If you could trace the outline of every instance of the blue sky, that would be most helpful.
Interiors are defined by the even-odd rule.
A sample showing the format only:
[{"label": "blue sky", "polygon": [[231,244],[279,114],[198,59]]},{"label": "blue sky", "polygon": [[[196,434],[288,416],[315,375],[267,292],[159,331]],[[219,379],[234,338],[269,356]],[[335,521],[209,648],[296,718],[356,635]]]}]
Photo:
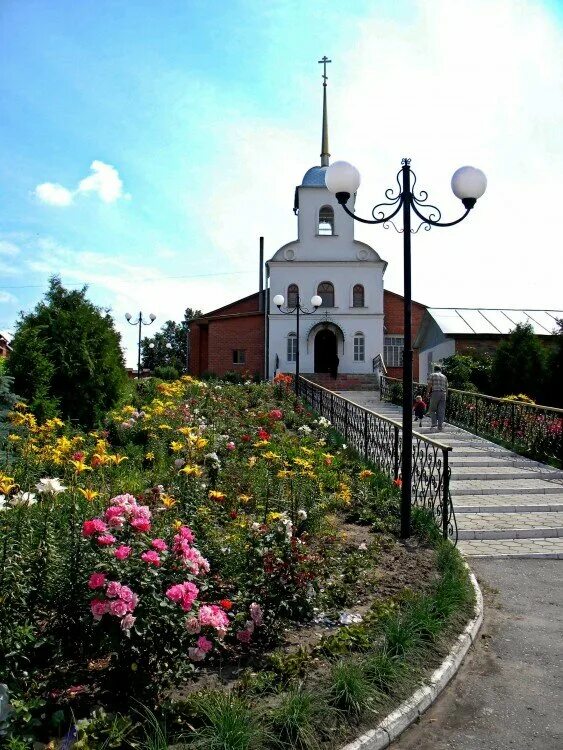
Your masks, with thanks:
[{"label": "blue sky", "polygon": [[[292,208],[293,189],[307,168],[317,163],[320,143],[320,56],[330,56],[329,123],[332,155],[355,162],[364,176],[357,210],[367,212],[393,180],[402,155],[411,155],[420,182],[451,216],[460,211],[449,191],[449,176],[463,162],[483,168],[489,177],[489,190],[466,226],[416,235],[413,263],[413,296],[430,305],[561,307],[561,242],[551,236],[563,164],[563,42],[562,5],[518,0],[400,0],[396,2],[238,1],[1,0],[0,17],[0,329],[11,330],[19,310],[31,308],[43,294],[49,274],[58,273],[66,284],[89,283],[92,300],[113,310],[133,362],[135,334],[122,322],[125,310],[155,312],[159,322],[179,317],[187,305],[210,309],[256,289],[258,235],[265,235],[267,256],[296,235]],[[401,292],[400,237],[384,230],[360,229],[357,236],[373,245],[388,262],[386,287]]]}]

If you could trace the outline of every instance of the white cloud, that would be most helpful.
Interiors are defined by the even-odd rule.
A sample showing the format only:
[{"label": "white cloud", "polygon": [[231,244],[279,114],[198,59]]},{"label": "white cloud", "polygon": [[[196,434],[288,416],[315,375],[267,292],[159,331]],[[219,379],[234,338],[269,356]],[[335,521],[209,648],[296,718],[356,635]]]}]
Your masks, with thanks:
[{"label": "white cloud", "polygon": [[46,182],[38,185],[35,190],[36,197],[44,204],[61,207],[64,206],[69,206],[73,201],[73,193],[63,186],[57,183]]},{"label": "white cloud", "polygon": [[121,198],[130,199],[130,195],[123,193],[123,183],[116,168],[99,160],[94,160],[89,167],[93,173],[80,181],[76,190],[72,191],[57,183],[46,182],[37,186],[34,193],[40,201],[49,205],[62,207],[71,205],[78,194],[95,194],[105,203],[113,203]]},{"label": "white cloud", "polygon": [[94,160],[90,167],[93,174],[80,181],[77,191],[77,193],[97,193],[101,200],[106,203],[113,203],[121,197],[123,197],[123,183],[119,176],[118,171],[112,166],[104,163],[98,160]]},{"label": "white cloud", "polygon": [[0,291],[0,303],[10,303],[17,302],[17,298],[13,295],[12,294],[5,291]]},{"label": "white cloud", "polygon": [[0,240],[0,255],[8,256],[13,257],[19,254],[20,250],[18,246],[11,242],[3,240]]}]

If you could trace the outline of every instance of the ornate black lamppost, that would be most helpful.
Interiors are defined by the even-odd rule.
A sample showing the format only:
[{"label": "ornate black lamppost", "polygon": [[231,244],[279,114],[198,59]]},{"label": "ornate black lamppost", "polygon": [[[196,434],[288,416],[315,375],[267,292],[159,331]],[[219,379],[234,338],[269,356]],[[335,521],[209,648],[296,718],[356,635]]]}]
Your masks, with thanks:
[{"label": "ornate black lamppost", "polygon": [[139,312],[138,317],[134,320],[132,320],[132,315],[126,312],[125,317],[128,323],[132,325],[138,325],[138,369],[137,376],[140,380],[141,368],[141,329],[143,325],[147,326],[152,324],[155,321],[156,317],[152,312],[149,316],[150,322],[143,321],[142,312]]},{"label": "ornate black lamppost", "polygon": [[296,366],[294,388],[297,396],[299,392],[299,382],[300,346],[300,315],[307,315],[314,314],[319,306],[322,304],[322,298],[318,295],[314,295],[311,299],[312,310],[308,310],[302,306],[299,295],[297,294],[296,305],[292,307],[287,307],[285,311],[281,309],[285,302],[283,295],[279,294],[273,297],[273,302],[278,308],[281,314],[288,315],[296,314],[296,349],[295,360]]},{"label": "ornate black lamppost", "polygon": [[[466,211],[459,219],[449,222],[442,222],[440,209],[427,203],[428,193],[421,190],[417,198],[414,192],[416,177],[410,166],[410,159],[402,159],[402,167],[397,175],[398,191],[393,187],[385,191],[387,201],[376,205],[372,210],[373,220],[360,218],[347,208],[347,200],[359,189],[360,175],[357,169],[347,162],[337,161],[328,168],[325,175],[326,187],[334,194],[346,213],[356,220],[368,224],[383,224],[387,229],[402,208],[403,228],[396,230],[403,233],[404,265],[404,330],[403,385],[402,449],[401,476],[402,480],[401,499],[401,539],[410,537],[412,480],[412,338],[411,315],[411,234],[415,234],[422,225],[428,231],[432,226],[443,227],[453,226],[466,218],[478,199],[484,194],[487,183],[484,173],[473,167],[462,167],[454,173],[451,184],[454,194],[461,199]],[[415,229],[411,229],[411,210],[418,218],[421,224]],[[385,207],[389,207],[389,214],[385,215]],[[423,210],[429,209],[427,216]]]}]

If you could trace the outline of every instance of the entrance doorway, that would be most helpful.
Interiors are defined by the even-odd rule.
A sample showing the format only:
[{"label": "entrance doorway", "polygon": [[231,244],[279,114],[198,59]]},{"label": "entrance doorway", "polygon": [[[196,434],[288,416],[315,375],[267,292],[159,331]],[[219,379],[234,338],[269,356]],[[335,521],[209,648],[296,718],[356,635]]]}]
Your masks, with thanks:
[{"label": "entrance doorway", "polygon": [[314,373],[329,373],[334,367],[337,355],[337,341],[335,333],[327,329],[322,329],[315,335],[314,346]]}]

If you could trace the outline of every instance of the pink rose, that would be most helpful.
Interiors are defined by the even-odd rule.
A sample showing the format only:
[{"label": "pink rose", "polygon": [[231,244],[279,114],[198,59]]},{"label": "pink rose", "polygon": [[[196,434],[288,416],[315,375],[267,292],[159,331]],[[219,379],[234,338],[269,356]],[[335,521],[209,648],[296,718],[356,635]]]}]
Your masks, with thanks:
[{"label": "pink rose", "polygon": [[113,517],[109,518],[108,523],[110,528],[119,528],[119,529],[123,527],[125,523],[125,517],[121,516],[111,516]]},{"label": "pink rose", "polygon": [[205,653],[211,652],[213,646],[212,642],[208,640],[205,636],[201,636],[197,641],[197,647]]},{"label": "pink rose", "polygon": [[113,535],[105,533],[97,537],[97,541],[99,545],[104,546],[110,546],[116,542],[116,538]]},{"label": "pink rose", "polygon": [[236,636],[239,641],[243,643],[249,643],[251,639],[251,633],[247,630],[243,630],[237,632]]},{"label": "pink rose", "polygon": [[119,594],[119,598],[128,603],[129,603],[133,600],[134,594],[132,590],[128,586],[122,585]]},{"label": "pink rose", "polygon": [[160,552],[167,550],[167,546],[166,542],[162,539],[158,538],[156,538],[152,540],[151,545],[154,549]]},{"label": "pink rose", "polygon": [[172,586],[166,591],[166,595],[171,601],[175,602],[179,602],[183,597],[184,593],[184,589],[183,584],[177,584]]},{"label": "pink rose", "polygon": [[90,605],[93,616],[95,620],[100,620],[104,614],[108,611],[108,602],[103,600],[97,599],[93,599]]},{"label": "pink rose", "polygon": [[181,526],[178,531],[178,536],[186,541],[191,544],[195,540],[195,536],[190,528],[186,526]]},{"label": "pink rose", "polygon": [[102,573],[95,573],[97,572],[91,574],[88,583],[89,588],[93,590],[94,589],[100,588],[104,586],[106,578],[106,575]]},{"label": "pink rose", "polygon": [[226,444],[226,449],[230,451],[234,451],[236,446],[234,442],[231,441]]},{"label": "pink rose", "polygon": [[117,617],[124,617],[127,613],[127,603],[119,599],[117,599],[110,602],[109,607],[109,613]]},{"label": "pink rose", "polygon": [[121,629],[125,631],[129,631],[133,626],[136,620],[136,618],[130,614],[126,614],[121,621]]},{"label": "pink rose", "polygon": [[195,662],[199,662],[204,660],[206,655],[204,651],[198,648],[192,647],[188,649],[188,654],[190,659]]},{"label": "pink rose", "polygon": [[107,526],[100,518],[95,518],[84,522],[82,528],[82,537],[88,537],[92,536],[97,533],[102,533],[107,530]]},{"label": "pink rose", "polygon": [[151,527],[150,521],[142,516],[138,516],[131,521],[131,525],[137,532],[145,533],[149,531]]},{"label": "pink rose", "polygon": [[159,566],[161,561],[159,556],[157,552],[153,550],[149,550],[141,554],[141,559],[145,562],[152,565]]},{"label": "pink rose", "polygon": [[281,410],[277,409],[274,409],[270,411],[269,416],[272,420],[280,420],[283,418],[283,414]]},{"label": "pink rose", "polygon": [[135,609],[138,603],[139,599],[138,595],[134,592],[131,599],[128,603],[127,601],[128,607],[128,609],[131,613]]},{"label": "pink rose", "polygon": [[199,621],[194,617],[190,617],[186,622],[186,628],[190,634],[196,634],[201,631],[201,627]]},{"label": "pink rose", "polygon": [[114,552],[114,556],[119,560],[123,560],[130,556],[132,549],[130,546],[122,545],[117,547]]},{"label": "pink rose", "polygon": [[122,588],[122,586],[119,582],[115,581],[110,581],[107,586],[106,591],[106,595],[110,598],[116,598],[120,596]]},{"label": "pink rose", "polygon": [[252,620],[256,626],[261,626],[263,623],[263,613],[260,605],[256,603],[252,603],[249,608],[250,614]]}]

